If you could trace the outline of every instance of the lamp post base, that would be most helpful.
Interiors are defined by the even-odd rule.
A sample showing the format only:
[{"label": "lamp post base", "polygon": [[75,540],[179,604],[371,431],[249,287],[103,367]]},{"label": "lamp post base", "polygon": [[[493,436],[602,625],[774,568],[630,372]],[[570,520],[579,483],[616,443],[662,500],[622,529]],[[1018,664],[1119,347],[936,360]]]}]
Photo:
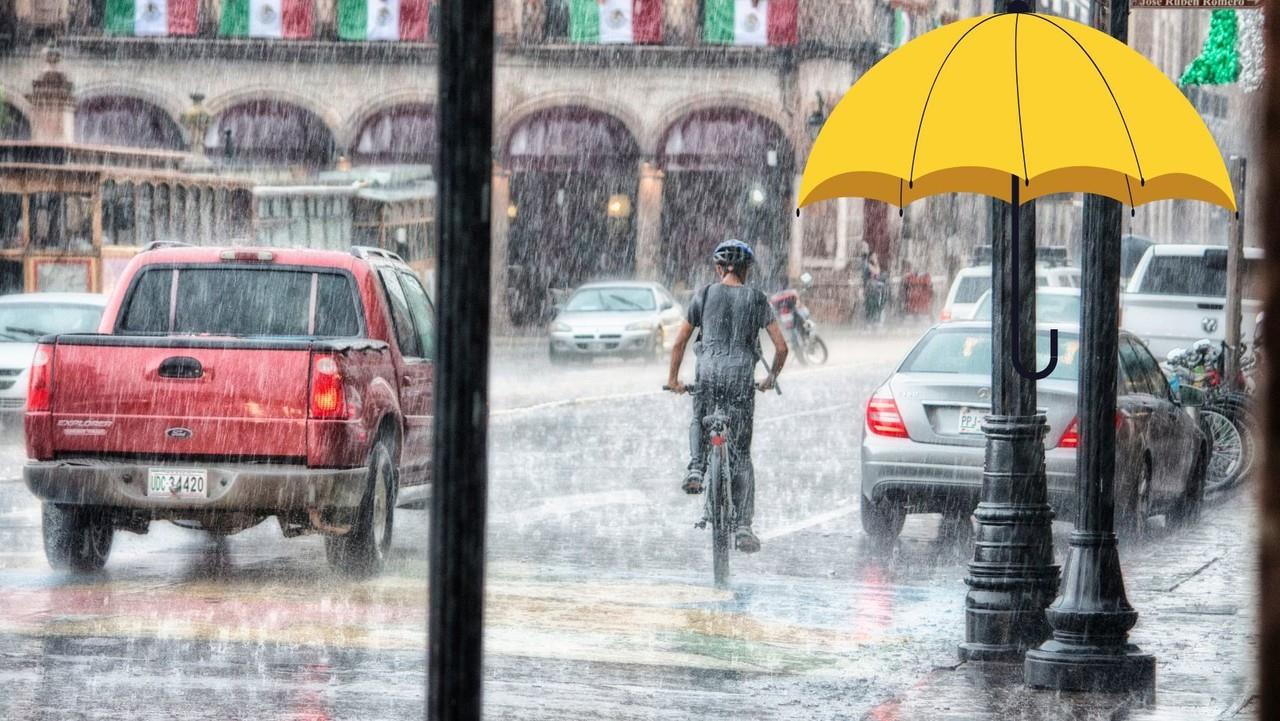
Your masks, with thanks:
[{"label": "lamp post base", "polygon": [[1024,666],[1024,682],[1032,688],[1062,691],[1093,691],[1113,693],[1134,692],[1153,692],[1155,680],[1155,658],[1131,644],[1120,646],[1112,653],[1100,653],[1097,646],[1075,646],[1056,640],[1050,640],[1038,648],[1027,651]]}]

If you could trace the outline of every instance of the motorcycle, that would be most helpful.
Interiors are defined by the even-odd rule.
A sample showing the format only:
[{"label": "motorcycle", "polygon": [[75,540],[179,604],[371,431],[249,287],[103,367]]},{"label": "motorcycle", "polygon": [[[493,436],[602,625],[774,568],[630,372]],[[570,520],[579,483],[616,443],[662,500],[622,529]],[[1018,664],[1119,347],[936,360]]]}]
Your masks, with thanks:
[{"label": "motorcycle", "polygon": [[1240,348],[1240,370],[1235,387],[1245,390],[1232,390],[1225,381],[1225,364],[1228,348],[1225,343],[1202,339],[1187,349],[1175,348],[1168,353],[1162,365],[1175,392],[1184,384],[1200,389],[1206,397],[1198,413],[1202,426],[1212,445],[1212,453],[1206,473],[1205,490],[1211,492],[1233,487],[1249,475],[1256,461],[1257,451],[1254,432],[1257,424],[1251,397],[1257,360],[1243,343]]},{"label": "motorcycle", "polygon": [[[817,331],[815,323],[810,317],[810,312],[800,299],[799,292],[794,288],[784,290],[770,297],[770,302],[776,313],[783,330],[788,336],[789,345],[802,364],[807,365],[811,364],[818,365],[825,363],[828,358],[828,349]],[[809,273],[804,273],[800,279],[804,290],[808,290],[812,285],[813,279]]]}]

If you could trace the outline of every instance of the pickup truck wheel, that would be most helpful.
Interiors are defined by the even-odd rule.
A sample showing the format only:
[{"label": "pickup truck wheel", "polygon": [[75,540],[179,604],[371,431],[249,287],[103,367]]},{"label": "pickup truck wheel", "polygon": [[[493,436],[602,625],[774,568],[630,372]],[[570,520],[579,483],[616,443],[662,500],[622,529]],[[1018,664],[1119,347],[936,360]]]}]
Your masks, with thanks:
[{"label": "pickup truck wheel", "polygon": [[332,568],[348,576],[360,578],[376,575],[383,569],[391,545],[397,484],[397,472],[389,444],[381,439],[371,450],[366,493],[349,532],[341,536],[325,536],[327,559]]},{"label": "pickup truck wheel", "polygon": [[103,568],[110,554],[114,531],[112,524],[100,511],[92,508],[44,503],[42,511],[42,527],[44,547],[48,562],[53,568],[63,570],[67,569],[79,572],[95,571]]}]

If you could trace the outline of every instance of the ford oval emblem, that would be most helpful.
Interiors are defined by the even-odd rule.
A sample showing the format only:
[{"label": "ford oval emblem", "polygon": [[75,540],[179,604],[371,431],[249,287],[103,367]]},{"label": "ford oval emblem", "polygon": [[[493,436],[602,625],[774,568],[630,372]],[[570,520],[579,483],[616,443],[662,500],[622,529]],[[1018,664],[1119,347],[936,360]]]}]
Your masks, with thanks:
[{"label": "ford oval emblem", "polygon": [[193,432],[189,429],[182,427],[173,427],[167,429],[165,433],[170,438],[178,440],[185,440],[190,438],[193,436]]}]

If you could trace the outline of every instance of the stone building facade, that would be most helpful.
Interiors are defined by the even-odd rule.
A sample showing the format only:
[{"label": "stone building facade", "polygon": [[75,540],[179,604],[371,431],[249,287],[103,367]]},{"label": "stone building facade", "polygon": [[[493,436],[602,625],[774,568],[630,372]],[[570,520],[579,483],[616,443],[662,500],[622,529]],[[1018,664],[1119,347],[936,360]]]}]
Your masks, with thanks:
[{"label": "stone building facade", "polygon": [[[697,259],[724,236],[742,236],[762,249],[762,283],[778,287],[808,270],[819,279],[815,297],[831,316],[848,317],[865,251],[877,252],[882,267],[898,273],[908,266],[933,273],[937,286],[985,237],[987,202],[976,198],[937,198],[914,204],[903,216],[875,201],[841,200],[793,213],[800,172],[822,119],[849,86],[896,43],[955,18],[991,11],[990,0],[798,0],[796,44],[778,47],[711,46],[702,42],[702,0],[663,0],[663,40],[657,45],[574,45],[567,40],[564,0],[499,0],[493,195],[495,279],[512,320],[524,324],[538,320],[545,291],[604,274],[659,278],[678,289],[695,286],[707,271]],[[335,0],[314,0],[314,40],[227,39],[215,35],[220,0],[200,0],[201,24],[197,37],[151,38],[106,36],[101,29],[105,0],[16,0],[0,18],[0,86],[7,120],[0,132],[18,138],[38,130],[27,95],[44,66],[39,50],[52,41],[62,52],[61,70],[75,84],[75,121],[59,140],[179,148],[203,146],[209,157],[299,178],[343,160],[360,163],[430,162],[435,156],[436,51],[433,42],[353,43],[336,39]],[[1171,75],[1203,37],[1203,21],[1194,13],[1168,13],[1150,28],[1134,13],[1135,46],[1183,49],[1160,64]],[[1144,214],[1134,228],[1159,233],[1215,220],[1200,211],[1173,208]],[[1067,197],[1043,210],[1046,244],[1071,237],[1079,205]],[[198,94],[213,119],[204,139],[190,137],[179,119]],[[1043,10],[1082,19],[1087,3],[1059,0]],[[1229,117],[1220,136],[1234,139]],[[1220,101],[1210,91],[1205,107]]]}]

